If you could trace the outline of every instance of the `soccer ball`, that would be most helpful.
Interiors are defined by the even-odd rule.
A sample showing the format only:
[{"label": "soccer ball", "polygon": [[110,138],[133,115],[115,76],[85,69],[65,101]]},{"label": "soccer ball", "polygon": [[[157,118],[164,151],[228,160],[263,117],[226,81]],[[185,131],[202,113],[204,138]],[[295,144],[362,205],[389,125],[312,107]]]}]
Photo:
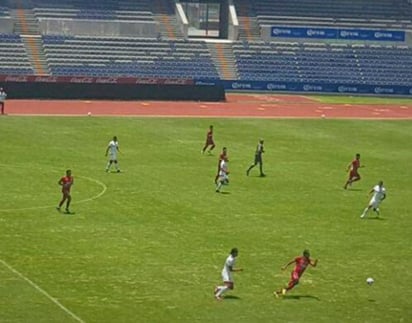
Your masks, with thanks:
[{"label": "soccer ball", "polygon": [[374,279],[370,277],[366,279],[366,281],[368,285],[372,285],[374,283]]}]

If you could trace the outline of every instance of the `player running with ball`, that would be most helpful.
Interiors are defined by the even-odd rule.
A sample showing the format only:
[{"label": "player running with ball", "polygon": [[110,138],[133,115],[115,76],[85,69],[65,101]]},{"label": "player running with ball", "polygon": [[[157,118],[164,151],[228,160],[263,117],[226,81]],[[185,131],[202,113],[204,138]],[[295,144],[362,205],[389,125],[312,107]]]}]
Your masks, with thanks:
[{"label": "player running with ball", "polygon": [[282,266],[282,270],[286,270],[289,265],[295,263],[295,267],[291,274],[291,278],[289,282],[287,287],[273,293],[277,297],[284,295],[298,284],[301,277],[309,265],[316,267],[318,261],[317,259],[313,260],[310,257],[310,252],[306,248],[303,252],[303,256],[299,256],[292,260],[283,267]]},{"label": "player running with ball", "polygon": [[364,210],[360,217],[365,218],[370,209],[374,209],[373,210],[379,217],[380,213],[379,205],[386,197],[386,190],[384,186],[383,185],[383,181],[379,181],[379,183],[372,188],[369,193],[370,194],[368,195],[373,194],[368,205]]}]

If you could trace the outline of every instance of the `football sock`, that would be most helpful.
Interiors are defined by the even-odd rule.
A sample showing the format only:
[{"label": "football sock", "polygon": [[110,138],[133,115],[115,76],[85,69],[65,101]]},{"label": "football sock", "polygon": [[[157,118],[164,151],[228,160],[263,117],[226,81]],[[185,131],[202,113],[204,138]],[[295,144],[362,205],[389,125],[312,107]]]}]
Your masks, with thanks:
[{"label": "football sock", "polygon": [[216,293],[216,297],[219,297],[229,289],[227,286],[220,286],[217,288],[220,290]]}]

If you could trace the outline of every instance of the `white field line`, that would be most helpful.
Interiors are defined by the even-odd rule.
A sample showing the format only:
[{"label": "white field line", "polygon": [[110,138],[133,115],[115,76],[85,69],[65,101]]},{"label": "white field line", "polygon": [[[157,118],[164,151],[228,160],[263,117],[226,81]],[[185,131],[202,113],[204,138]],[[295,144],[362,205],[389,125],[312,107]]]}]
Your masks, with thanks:
[{"label": "white field line", "polygon": [[90,181],[94,182],[99,185],[103,188],[101,192],[94,196],[89,198],[85,199],[72,203],[73,204],[78,204],[88,202],[99,198],[104,195],[107,190],[107,186],[102,182],[98,180],[89,177],[83,176],[77,176],[77,177],[86,179]]},{"label": "white field line", "polygon": [[8,269],[13,273],[23,280],[27,282],[29,284],[36,290],[47,298],[75,320],[82,323],[86,323],[82,319],[75,314],[63,305],[56,299],[53,297],[39,286],[11,266],[6,262],[4,260],[0,259],[0,263],[1,263]]},{"label": "white field line", "polygon": [[[71,204],[79,204],[91,201],[99,198],[103,195],[104,195],[107,190],[107,186],[102,182],[98,180],[89,177],[83,176],[78,175],[77,177],[86,179],[87,180],[94,182],[102,187],[102,191],[96,195],[79,201],[74,202]],[[22,208],[4,209],[0,209],[0,213],[2,212],[23,211],[32,210],[45,209],[54,207],[55,206],[47,205],[49,206],[44,206],[28,207]]]}]

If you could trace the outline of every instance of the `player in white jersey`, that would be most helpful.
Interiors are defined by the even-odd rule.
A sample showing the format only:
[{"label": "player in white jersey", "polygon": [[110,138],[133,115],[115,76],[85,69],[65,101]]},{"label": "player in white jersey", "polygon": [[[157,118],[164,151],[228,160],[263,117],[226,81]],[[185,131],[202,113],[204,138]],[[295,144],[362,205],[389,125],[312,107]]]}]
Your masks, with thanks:
[{"label": "player in white jersey", "polygon": [[106,168],[106,172],[109,172],[112,165],[114,163],[115,168],[117,172],[121,172],[118,164],[117,155],[119,151],[120,153],[118,141],[116,136],[114,136],[112,140],[109,143],[106,150],[105,155],[105,157],[109,155],[109,159]]},{"label": "player in white jersey", "polygon": [[236,260],[236,258],[238,254],[238,249],[233,247],[229,255],[226,259],[224,266],[221,273],[223,282],[224,285],[215,287],[214,294],[216,299],[218,300],[222,300],[222,294],[226,292],[228,290],[233,290],[234,288],[234,283],[232,275],[233,272],[238,272],[244,270],[240,268],[234,268]]},{"label": "player in white jersey", "polygon": [[228,185],[229,184],[229,180],[228,173],[229,175],[228,166],[228,160],[227,158],[223,158],[220,164],[219,175],[216,185],[216,192],[220,192],[221,187],[224,185]]},{"label": "player in white jersey", "polygon": [[379,207],[380,203],[386,198],[386,190],[384,186],[383,185],[383,181],[379,181],[379,183],[373,187],[371,191],[370,190],[369,195],[373,193],[372,197],[370,200],[368,205],[364,210],[361,216],[361,218],[365,218],[368,212],[371,208],[372,208],[375,213],[376,213],[378,217],[380,213]]}]

